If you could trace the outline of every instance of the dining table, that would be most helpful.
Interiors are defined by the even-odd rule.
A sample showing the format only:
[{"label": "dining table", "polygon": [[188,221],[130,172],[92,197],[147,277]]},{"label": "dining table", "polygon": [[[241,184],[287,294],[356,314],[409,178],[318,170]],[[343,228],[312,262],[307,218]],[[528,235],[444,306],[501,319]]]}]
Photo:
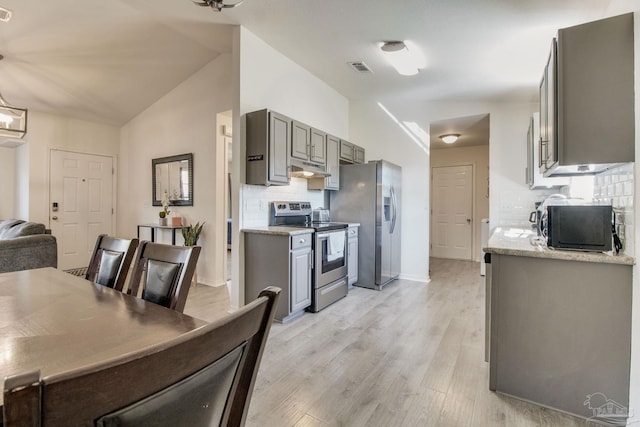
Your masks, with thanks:
[{"label": "dining table", "polygon": [[[38,369],[43,377],[98,363],[165,342],[206,324],[207,322],[92,282],[54,268],[49,267],[0,274],[0,378],[3,384],[5,377]],[[3,407],[3,397],[0,392],[0,415]]]}]

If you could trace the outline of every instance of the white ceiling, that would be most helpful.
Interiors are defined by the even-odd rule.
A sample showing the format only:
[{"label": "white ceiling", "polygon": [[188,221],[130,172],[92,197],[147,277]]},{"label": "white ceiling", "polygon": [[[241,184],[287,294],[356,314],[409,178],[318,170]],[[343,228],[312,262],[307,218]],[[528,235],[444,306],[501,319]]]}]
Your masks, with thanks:
[{"label": "white ceiling", "polygon": [[[0,53],[6,57],[0,64],[0,91],[9,102],[17,106],[115,124],[125,123],[221,53],[231,52],[231,25],[240,24],[351,99],[395,100],[510,101],[533,101],[551,38],[556,29],[631,10],[634,0],[401,0],[246,0],[238,7],[219,12],[193,5],[190,0],[0,0],[0,6],[14,11],[10,23],[0,23]],[[418,76],[401,77],[380,57],[376,43],[382,40],[409,40],[420,46],[428,65]],[[364,61],[373,70],[373,74],[358,74],[346,64],[351,61]]]}]

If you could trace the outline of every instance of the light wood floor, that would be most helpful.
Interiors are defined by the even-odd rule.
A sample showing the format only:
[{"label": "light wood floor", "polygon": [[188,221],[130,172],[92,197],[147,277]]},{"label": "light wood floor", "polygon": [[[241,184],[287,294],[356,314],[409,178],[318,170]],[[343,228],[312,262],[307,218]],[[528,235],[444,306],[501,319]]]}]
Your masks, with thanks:
[{"label": "light wood floor", "polygon": [[[287,325],[273,324],[255,388],[247,420],[247,427],[279,426],[412,426],[590,426],[583,420],[488,391],[488,364],[484,362],[484,280],[479,274],[479,264],[473,262],[432,259],[430,284],[397,280],[379,292],[355,287],[347,297],[317,314],[307,313]],[[200,285],[190,292],[185,313],[211,321],[220,315],[229,302],[226,287],[214,288]]]}]

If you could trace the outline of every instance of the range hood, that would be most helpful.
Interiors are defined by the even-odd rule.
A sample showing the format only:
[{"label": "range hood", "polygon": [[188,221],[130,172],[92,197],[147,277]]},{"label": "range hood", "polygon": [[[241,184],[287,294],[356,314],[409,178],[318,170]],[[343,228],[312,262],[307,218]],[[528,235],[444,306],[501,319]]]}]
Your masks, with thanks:
[{"label": "range hood", "polygon": [[331,175],[326,172],[325,166],[298,159],[292,158],[290,159],[291,165],[291,176],[298,178],[304,178],[306,179],[322,177],[327,177]]}]

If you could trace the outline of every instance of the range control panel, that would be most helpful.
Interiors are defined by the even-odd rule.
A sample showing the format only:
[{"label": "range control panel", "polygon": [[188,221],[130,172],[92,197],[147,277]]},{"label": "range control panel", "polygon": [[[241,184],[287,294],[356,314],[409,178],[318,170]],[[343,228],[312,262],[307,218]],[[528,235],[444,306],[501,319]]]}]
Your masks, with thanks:
[{"label": "range control panel", "polygon": [[310,215],[312,210],[310,202],[287,202],[275,201],[271,203],[272,215],[277,216]]}]

